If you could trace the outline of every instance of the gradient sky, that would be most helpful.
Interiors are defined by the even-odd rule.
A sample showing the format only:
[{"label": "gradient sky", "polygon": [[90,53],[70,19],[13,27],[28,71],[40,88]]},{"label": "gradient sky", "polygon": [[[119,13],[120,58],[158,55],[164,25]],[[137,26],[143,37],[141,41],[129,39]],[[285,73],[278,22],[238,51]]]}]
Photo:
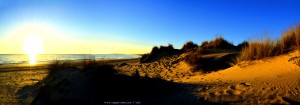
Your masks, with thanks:
[{"label": "gradient sky", "polygon": [[26,37],[32,35],[39,36],[43,41],[43,53],[118,53],[133,54],[149,52],[154,45],[166,45],[169,43],[173,44],[175,48],[181,48],[184,43],[190,40],[199,44],[205,40],[210,40],[221,34],[228,41],[237,44],[250,38],[254,38],[266,34],[274,38],[280,36],[283,31],[299,23],[300,17],[300,0],[0,0],[0,53],[24,53],[23,48],[23,42]]}]

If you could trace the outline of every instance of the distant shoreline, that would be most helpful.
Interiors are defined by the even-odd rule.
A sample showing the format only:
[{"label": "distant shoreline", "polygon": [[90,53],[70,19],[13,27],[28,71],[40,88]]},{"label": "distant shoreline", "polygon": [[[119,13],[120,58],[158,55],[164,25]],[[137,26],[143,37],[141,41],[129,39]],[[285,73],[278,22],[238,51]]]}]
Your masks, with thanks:
[{"label": "distant shoreline", "polygon": [[[0,67],[0,74],[1,72],[5,72],[22,71],[39,70],[44,70],[48,69],[48,66],[52,63],[48,62],[43,62],[41,63],[40,63],[32,65],[27,63],[15,64],[1,64]],[[99,62],[115,65],[125,63],[138,63],[140,59],[140,57],[138,58],[133,58],[117,59],[100,59],[94,61]],[[62,61],[63,62],[70,62],[71,65],[77,66],[81,66],[84,61],[90,59],[84,59],[80,60],[76,60]]]},{"label": "distant shoreline", "polygon": [[0,65],[8,65],[25,64],[33,61],[31,61],[33,58],[35,63],[36,61],[36,64],[50,63],[53,61],[69,61],[84,60],[88,59],[97,60],[107,60],[122,59],[126,59],[137,58],[141,57],[140,55],[130,54],[38,54],[34,56],[34,58],[31,57],[27,54],[0,54]]}]

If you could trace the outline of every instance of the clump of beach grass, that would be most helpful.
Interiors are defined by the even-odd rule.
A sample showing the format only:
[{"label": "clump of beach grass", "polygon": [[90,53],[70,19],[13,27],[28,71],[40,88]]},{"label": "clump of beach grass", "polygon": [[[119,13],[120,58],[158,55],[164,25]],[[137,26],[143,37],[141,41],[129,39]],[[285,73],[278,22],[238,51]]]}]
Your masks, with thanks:
[{"label": "clump of beach grass", "polygon": [[195,43],[191,41],[189,41],[185,43],[181,49],[183,51],[187,51],[195,48],[199,46]]},{"label": "clump of beach grass", "polygon": [[291,61],[295,64],[300,67],[300,56],[295,56],[291,58],[287,61],[291,62]]},{"label": "clump of beach grass", "polygon": [[224,39],[224,38],[220,36],[216,38],[208,42],[209,41],[206,41],[202,42],[201,47],[205,49],[232,49],[236,47],[231,43]]},{"label": "clump of beach grass", "polygon": [[255,41],[249,42],[249,43],[248,47],[244,47],[241,51],[239,56],[237,60],[240,62],[242,61],[246,61],[263,59],[263,58],[276,56],[290,52],[295,50],[299,50],[300,48],[300,25],[299,25],[296,27],[291,28],[283,33],[281,39],[272,40],[269,38],[264,39],[261,41]]},{"label": "clump of beach grass", "polygon": [[169,46],[164,46],[156,47],[158,46],[153,47],[151,53],[142,55],[141,59],[140,60],[141,63],[147,63],[155,61],[161,59],[161,58],[173,55],[179,54],[180,52],[180,50],[176,49],[175,50],[172,44],[167,45]]}]

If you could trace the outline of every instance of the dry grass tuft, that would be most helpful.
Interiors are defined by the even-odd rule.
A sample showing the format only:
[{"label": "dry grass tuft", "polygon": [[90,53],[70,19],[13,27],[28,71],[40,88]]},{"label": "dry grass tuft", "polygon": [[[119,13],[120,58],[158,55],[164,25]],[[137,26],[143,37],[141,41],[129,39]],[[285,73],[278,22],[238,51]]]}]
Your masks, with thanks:
[{"label": "dry grass tuft", "polygon": [[235,64],[235,59],[237,55],[236,53],[233,53],[225,55],[221,57],[202,57],[207,53],[206,49],[201,48],[203,47],[199,47],[193,51],[189,52],[190,53],[186,56],[185,61],[193,67],[192,71],[194,72],[199,71],[205,73],[206,73],[223,69],[230,67],[234,64]]},{"label": "dry grass tuft", "polygon": [[189,41],[185,43],[181,49],[183,51],[187,51],[195,48],[199,46],[198,45],[191,41]]},{"label": "dry grass tuft", "polygon": [[195,70],[199,68],[201,68],[202,65],[201,65],[204,61],[205,63],[203,56],[202,58],[204,51],[205,50],[201,47],[198,47],[195,51],[189,52],[189,53],[185,59],[186,62],[188,63],[193,67],[194,67]]},{"label": "dry grass tuft", "polygon": [[151,52],[150,54],[146,54],[142,55],[141,59],[140,60],[141,63],[146,63],[155,61],[160,59],[160,58],[173,55],[181,53],[180,52],[180,50],[176,49],[175,50],[172,44],[167,45],[169,46],[161,46],[158,48],[157,46],[153,47]]},{"label": "dry grass tuft", "polygon": [[243,42],[239,44],[236,46],[238,50],[240,50],[246,47],[249,47],[249,42],[245,41],[243,41]]},{"label": "dry grass tuft", "polygon": [[54,61],[50,64],[48,68],[49,68],[49,71],[48,76],[51,76],[55,74],[63,69],[70,68],[71,67],[70,62],[66,62],[65,60],[65,62],[56,60],[57,61]]},{"label": "dry grass tuft", "polygon": [[201,47],[205,49],[210,49],[214,48],[221,49],[231,49],[236,47],[231,43],[230,43],[222,37],[217,37],[216,39],[209,41],[211,42],[206,41],[202,42]]},{"label": "dry grass tuft", "polygon": [[268,57],[276,56],[282,54],[299,49],[300,49],[300,26],[299,24],[296,28],[292,28],[282,34],[282,39],[272,40],[269,38],[265,39],[262,41],[256,41],[250,42],[248,47],[243,48],[241,52],[240,51],[240,56],[238,57],[238,61],[253,60],[257,60]]},{"label": "dry grass tuft", "polygon": [[293,61],[293,63],[300,67],[300,56],[295,56],[293,57],[288,60],[289,62],[292,61]]}]

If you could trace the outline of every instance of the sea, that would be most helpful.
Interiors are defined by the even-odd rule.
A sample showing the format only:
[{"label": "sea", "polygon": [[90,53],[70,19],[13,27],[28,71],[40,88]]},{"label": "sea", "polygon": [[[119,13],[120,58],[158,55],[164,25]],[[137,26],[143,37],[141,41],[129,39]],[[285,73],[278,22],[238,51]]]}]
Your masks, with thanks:
[{"label": "sea", "polygon": [[[104,60],[123,59],[127,59],[136,58],[140,57],[140,55],[128,54],[38,54],[33,57],[35,57],[34,59],[37,64],[40,63],[50,62],[57,61],[64,61],[81,60],[89,59],[96,60]],[[30,58],[30,55],[26,54],[0,54],[0,65],[11,64],[24,64],[29,63],[32,58]]]}]

